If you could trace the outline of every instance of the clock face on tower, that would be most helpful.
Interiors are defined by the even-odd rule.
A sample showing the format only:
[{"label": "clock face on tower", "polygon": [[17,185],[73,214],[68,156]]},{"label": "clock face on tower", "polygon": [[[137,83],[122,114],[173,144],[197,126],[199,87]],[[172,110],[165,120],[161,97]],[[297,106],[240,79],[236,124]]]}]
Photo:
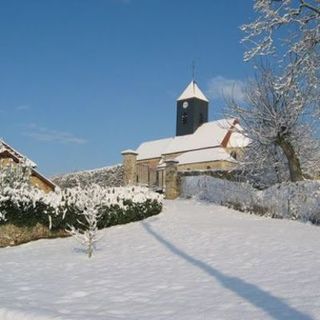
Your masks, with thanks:
[{"label": "clock face on tower", "polygon": [[183,104],[183,108],[186,109],[189,105],[190,104],[186,101],[184,101]]}]

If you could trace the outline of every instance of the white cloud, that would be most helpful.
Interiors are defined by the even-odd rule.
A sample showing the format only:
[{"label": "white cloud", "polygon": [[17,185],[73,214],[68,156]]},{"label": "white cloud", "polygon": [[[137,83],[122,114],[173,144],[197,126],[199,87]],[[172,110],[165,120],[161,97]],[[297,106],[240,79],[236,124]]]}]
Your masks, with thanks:
[{"label": "white cloud", "polygon": [[23,135],[27,136],[39,141],[48,142],[52,142],[66,144],[83,144],[87,143],[87,140],[82,138],[77,137],[71,133],[62,131],[52,130],[49,129],[44,127],[39,127],[35,124],[30,124],[27,128],[23,133]]},{"label": "white cloud", "polygon": [[245,90],[246,84],[243,80],[228,79],[221,76],[217,76],[209,80],[207,94],[211,99],[232,98],[239,102],[243,102],[245,99]]},{"label": "white cloud", "polygon": [[26,111],[30,110],[30,106],[28,105],[20,105],[16,107],[16,110],[19,111]]}]

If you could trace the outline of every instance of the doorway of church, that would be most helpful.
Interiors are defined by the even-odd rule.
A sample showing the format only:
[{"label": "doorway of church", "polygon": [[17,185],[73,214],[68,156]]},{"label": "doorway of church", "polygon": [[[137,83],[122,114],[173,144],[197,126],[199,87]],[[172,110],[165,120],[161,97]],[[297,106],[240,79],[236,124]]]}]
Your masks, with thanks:
[{"label": "doorway of church", "polygon": [[157,170],[157,168],[153,168],[151,167],[147,164],[138,164],[137,167],[137,183],[138,185],[145,186],[156,191],[161,191],[164,187],[164,170]]}]

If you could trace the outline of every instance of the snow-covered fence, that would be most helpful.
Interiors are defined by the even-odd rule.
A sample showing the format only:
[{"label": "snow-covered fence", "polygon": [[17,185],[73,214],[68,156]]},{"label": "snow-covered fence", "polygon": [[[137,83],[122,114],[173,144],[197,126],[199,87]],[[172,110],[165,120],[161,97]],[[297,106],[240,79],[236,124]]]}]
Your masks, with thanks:
[{"label": "snow-covered fence", "polygon": [[285,218],[304,221],[309,221],[315,224],[320,224],[320,181],[305,181],[293,183],[285,183],[276,185],[264,190],[258,190],[246,183],[233,182],[208,176],[188,176],[181,179],[181,196],[186,198],[193,197],[226,206],[232,207],[238,210],[279,218]]},{"label": "snow-covered fence", "polygon": [[79,186],[83,188],[93,184],[101,185],[99,186],[104,187],[118,187],[123,186],[124,182],[124,170],[122,164],[93,170],[76,172],[54,177],[53,176],[52,181],[62,189],[75,187]]}]

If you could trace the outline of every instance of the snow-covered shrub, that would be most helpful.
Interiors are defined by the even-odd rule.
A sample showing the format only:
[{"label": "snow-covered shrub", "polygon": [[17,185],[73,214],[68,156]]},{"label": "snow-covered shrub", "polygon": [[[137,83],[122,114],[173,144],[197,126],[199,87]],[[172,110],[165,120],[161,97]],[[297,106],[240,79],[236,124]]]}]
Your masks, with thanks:
[{"label": "snow-covered shrub", "polygon": [[97,230],[103,228],[117,224],[122,224],[143,219],[152,215],[157,214],[161,211],[162,203],[162,196],[152,192],[145,188],[138,187],[116,188],[103,188],[97,185],[93,185],[82,190],[78,187],[64,191],[64,195],[65,203],[62,222],[65,224],[68,223],[67,232],[73,236],[83,245],[87,248],[88,257],[91,257],[94,249],[94,244],[98,241]]},{"label": "snow-covered shrub", "polygon": [[0,174],[0,211],[4,219],[1,223],[11,223],[19,226],[33,226],[38,223],[46,225],[50,225],[53,216],[57,215],[61,199],[61,194],[53,192],[46,194],[41,190],[32,186],[30,182],[31,168],[24,164],[18,165],[15,164],[1,167]]},{"label": "snow-covered shrub", "polygon": [[55,232],[66,230],[69,225],[79,230],[87,228],[90,223],[86,214],[94,209],[97,214],[97,227],[100,229],[113,225],[126,223],[143,219],[149,216],[160,213],[162,208],[162,196],[150,191],[146,188],[134,187],[104,188],[98,185],[92,185],[86,188],[77,187],[61,191],[59,188],[56,192],[46,193],[30,184],[30,179],[31,169],[23,165],[16,165],[1,168],[0,173],[0,224],[10,224],[19,227],[34,227],[37,225],[43,225]]},{"label": "snow-covered shrub", "polygon": [[261,192],[261,196],[260,197],[262,206],[267,207],[273,212],[275,216],[307,222],[308,221],[315,224],[320,224],[320,181],[300,181],[302,182],[277,184]]},{"label": "snow-covered shrub", "polygon": [[182,197],[195,197],[200,200],[206,200],[218,204],[228,206],[241,211],[249,212],[260,215],[264,215],[277,218],[284,218],[298,220],[306,222],[308,221],[315,224],[320,224],[320,181],[311,180],[296,182],[288,182],[276,185],[264,190],[257,190],[247,183],[233,182],[212,177],[204,176],[197,176],[191,177],[182,177],[182,183],[181,187],[182,193]]},{"label": "snow-covered shrub", "polygon": [[72,188],[78,186],[84,188],[89,186],[93,184],[97,184],[103,187],[119,187],[123,185],[123,178],[124,172],[122,164],[93,170],[75,172],[51,178],[53,182],[63,189],[68,188]]},{"label": "snow-covered shrub", "polygon": [[[83,214],[88,207],[95,208],[99,213],[98,229],[100,229],[114,225],[127,223],[144,219],[145,218],[160,213],[162,208],[162,196],[156,193],[150,191],[146,188],[138,187],[103,188],[97,185],[93,185],[85,189],[79,187],[63,190],[62,200],[63,204],[60,216],[57,220],[57,225],[53,224],[55,228],[61,228],[61,226],[71,225],[78,229],[82,227],[87,222]],[[87,198],[91,197],[90,202]]]},{"label": "snow-covered shrub", "polygon": [[196,196],[200,200],[210,201],[211,202],[224,205],[231,204],[237,204],[237,206],[241,206],[240,210],[245,210],[251,205],[252,201],[252,195],[255,194],[255,189],[249,184],[245,183],[233,182],[223,179],[213,177],[205,176],[197,176],[191,177],[189,176],[182,179],[182,187],[181,189],[183,197],[191,197]]}]

